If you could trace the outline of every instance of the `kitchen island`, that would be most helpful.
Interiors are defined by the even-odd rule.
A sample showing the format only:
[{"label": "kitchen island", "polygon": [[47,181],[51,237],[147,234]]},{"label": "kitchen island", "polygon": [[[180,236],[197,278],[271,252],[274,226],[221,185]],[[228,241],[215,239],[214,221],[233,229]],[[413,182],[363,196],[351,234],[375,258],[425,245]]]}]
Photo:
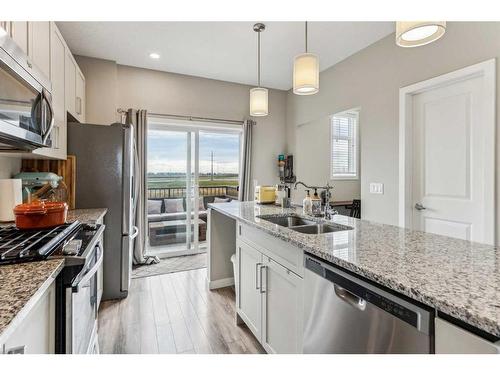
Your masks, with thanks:
[{"label": "kitchen island", "polygon": [[[437,313],[443,314],[489,335],[500,337],[500,251],[495,247],[451,238],[337,215],[331,221],[337,224],[351,226],[352,230],[320,234],[304,234],[270,222],[259,217],[263,215],[275,215],[302,214],[299,208],[284,209],[274,206],[263,206],[250,201],[210,204],[209,227],[209,286],[214,288],[228,283],[230,275],[230,263],[219,264],[227,259],[231,248],[236,252],[236,242],[231,243],[241,230],[239,224],[254,231],[254,237],[268,237],[278,241],[271,246],[287,246],[291,249],[299,249],[304,253],[310,254],[420,303],[435,309]],[[303,270],[297,266],[295,270],[288,267],[300,277]]]}]

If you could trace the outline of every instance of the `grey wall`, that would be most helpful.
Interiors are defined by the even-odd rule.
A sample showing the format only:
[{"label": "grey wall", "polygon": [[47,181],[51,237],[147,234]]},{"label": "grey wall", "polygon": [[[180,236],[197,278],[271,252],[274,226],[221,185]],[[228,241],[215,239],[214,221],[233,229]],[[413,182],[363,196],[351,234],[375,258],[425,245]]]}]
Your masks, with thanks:
[{"label": "grey wall", "polygon": [[[86,114],[87,122],[105,124],[115,121],[113,113],[118,108],[133,108],[146,109],[152,113],[163,113],[240,120],[247,118],[249,113],[249,86],[221,81],[138,68],[114,64],[114,62],[78,56],[77,60],[86,78],[86,91],[87,101]],[[253,147],[253,177],[261,184],[272,184],[278,182],[276,162],[278,154],[285,152],[285,109],[287,92],[278,90],[269,90],[269,105],[270,115],[263,118],[255,118],[257,124],[254,130]]]},{"label": "grey wall", "polygon": [[[360,199],[360,179],[350,180],[330,180],[330,116],[324,116],[294,127],[296,138],[296,145],[294,155],[296,168],[295,172],[299,179],[309,185],[324,186],[328,180],[334,186],[333,195],[333,201],[339,201],[356,199]],[[293,194],[294,201],[301,204],[305,194],[304,189],[300,186],[298,191]]]},{"label": "grey wall", "polygon": [[[202,78],[118,65],[118,103],[121,108],[144,108],[154,113],[168,113],[239,120],[247,118],[249,113],[249,92],[250,86]],[[257,121],[253,136],[253,151],[252,156],[253,178],[258,180],[259,184],[272,184],[278,182],[276,161],[278,154],[283,153],[285,149],[285,118],[286,92],[278,90],[269,90],[269,116],[253,119]]]},{"label": "grey wall", "polygon": [[[294,153],[301,148],[301,142],[297,135],[297,126],[349,108],[360,107],[361,181],[362,215],[366,219],[398,225],[398,98],[399,88],[489,59],[500,57],[500,23],[482,23],[448,23],[447,32],[441,40],[423,47],[408,49],[400,48],[394,44],[394,34],[383,39],[321,73],[319,94],[308,97],[299,97],[289,92],[287,98],[287,150]],[[384,195],[371,195],[368,190],[370,182],[384,182],[385,191]],[[323,145],[322,155],[327,159],[329,150]],[[500,96],[497,96],[497,112],[500,107]],[[497,80],[500,80],[499,66],[497,61]]]}]

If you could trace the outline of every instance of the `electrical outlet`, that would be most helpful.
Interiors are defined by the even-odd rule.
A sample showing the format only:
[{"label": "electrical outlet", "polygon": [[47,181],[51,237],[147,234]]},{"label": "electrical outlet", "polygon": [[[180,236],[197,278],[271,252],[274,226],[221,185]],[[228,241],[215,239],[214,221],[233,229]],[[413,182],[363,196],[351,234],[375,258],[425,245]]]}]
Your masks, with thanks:
[{"label": "electrical outlet", "polygon": [[369,188],[371,194],[384,194],[384,187],[383,183],[370,183]]}]

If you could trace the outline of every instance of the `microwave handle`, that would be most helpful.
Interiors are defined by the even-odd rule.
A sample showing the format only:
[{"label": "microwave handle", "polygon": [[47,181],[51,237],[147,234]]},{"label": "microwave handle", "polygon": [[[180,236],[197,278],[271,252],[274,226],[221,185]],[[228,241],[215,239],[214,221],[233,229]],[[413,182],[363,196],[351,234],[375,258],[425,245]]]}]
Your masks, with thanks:
[{"label": "microwave handle", "polygon": [[34,124],[34,122],[36,118],[36,110],[39,105],[43,102],[43,94],[41,91],[37,96],[32,105],[31,110],[31,118],[30,120],[32,124],[32,128],[34,129],[36,128],[36,124]]},{"label": "microwave handle", "polygon": [[54,112],[52,104],[50,100],[49,100],[45,89],[43,89],[42,92],[42,100],[46,102],[49,113],[49,121],[48,119],[49,126],[45,129],[43,134],[42,136],[42,140],[43,144],[46,144],[48,137],[49,137],[54,125]]},{"label": "microwave handle", "polygon": [[99,254],[98,260],[96,262],[83,276],[81,279],[77,279],[72,285],[72,292],[74,293],[78,293],[80,288],[80,285],[85,285],[96,273],[101,265],[103,261],[103,254],[104,254],[100,246],[101,245],[96,245],[96,250]]}]

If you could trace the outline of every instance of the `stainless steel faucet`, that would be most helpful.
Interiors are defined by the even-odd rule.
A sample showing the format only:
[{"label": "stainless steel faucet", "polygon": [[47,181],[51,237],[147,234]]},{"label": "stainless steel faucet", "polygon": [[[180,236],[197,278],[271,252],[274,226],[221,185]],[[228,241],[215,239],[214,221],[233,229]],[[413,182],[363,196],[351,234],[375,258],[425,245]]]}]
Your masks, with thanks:
[{"label": "stainless steel faucet", "polygon": [[330,203],[331,195],[330,191],[334,187],[330,185],[328,181],[325,186],[311,186],[307,185],[301,181],[297,181],[294,185],[294,190],[296,190],[298,185],[301,185],[308,189],[313,189],[317,190],[321,189],[325,191],[325,203],[323,209],[323,211],[325,219],[329,220],[334,216],[332,215],[338,214],[338,212],[330,207]]}]

